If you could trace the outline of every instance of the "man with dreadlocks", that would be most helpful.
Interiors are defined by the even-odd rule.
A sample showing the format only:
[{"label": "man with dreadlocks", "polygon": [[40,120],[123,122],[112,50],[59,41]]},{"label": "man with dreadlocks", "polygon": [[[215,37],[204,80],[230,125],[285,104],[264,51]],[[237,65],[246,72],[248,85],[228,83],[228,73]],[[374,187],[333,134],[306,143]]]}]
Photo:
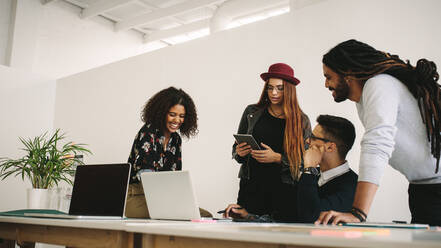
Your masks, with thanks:
[{"label": "man with dreadlocks", "polygon": [[409,206],[412,217],[411,223],[420,223],[441,226],[441,173],[439,173],[440,147],[441,87],[437,82],[439,77],[434,63],[425,59],[420,59],[414,68],[408,61],[404,62],[397,56],[379,51],[364,43],[354,40],[349,40],[339,44],[323,56],[323,70],[325,78],[325,86],[330,90],[335,101],[341,102],[347,99],[356,102],[359,117],[365,128],[365,132],[361,142],[361,151],[358,183],[351,213],[343,213],[332,211],[322,212],[315,223],[361,222],[365,221],[385,167],[388,163],[394,168],[403,174],[409,181]]}]

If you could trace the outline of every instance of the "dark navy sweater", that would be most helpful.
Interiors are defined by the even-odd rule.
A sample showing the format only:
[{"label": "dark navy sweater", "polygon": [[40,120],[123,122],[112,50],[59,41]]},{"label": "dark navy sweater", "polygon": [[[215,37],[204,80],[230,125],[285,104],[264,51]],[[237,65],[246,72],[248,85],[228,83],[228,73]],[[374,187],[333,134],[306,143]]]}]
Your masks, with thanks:
[{"label": "dark navy sweater", "polygon": [[329,181],[320,187],[318,185],[318,177],[310,174],[302,174],[298,184],[297,199],[297,222],[312,223],[318,218],[321,211],[333,210],[343,212],[348,212],[351,210],[354,198],[356,186],[358,178],[357,174],[351,170]]}]

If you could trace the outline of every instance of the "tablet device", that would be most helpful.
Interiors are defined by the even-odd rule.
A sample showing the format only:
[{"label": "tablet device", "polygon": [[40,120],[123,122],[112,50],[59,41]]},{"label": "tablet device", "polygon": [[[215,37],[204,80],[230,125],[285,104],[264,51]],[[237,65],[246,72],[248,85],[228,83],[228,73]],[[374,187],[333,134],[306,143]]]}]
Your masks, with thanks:
[{"label": "tablet device", "polygon": [[244,143],[246,143],[251,146],[252,149],[255,150],[261,150],[260,146],[258,144],[252,135],[248,134],[233,134],[238,144],[246,142]]}]

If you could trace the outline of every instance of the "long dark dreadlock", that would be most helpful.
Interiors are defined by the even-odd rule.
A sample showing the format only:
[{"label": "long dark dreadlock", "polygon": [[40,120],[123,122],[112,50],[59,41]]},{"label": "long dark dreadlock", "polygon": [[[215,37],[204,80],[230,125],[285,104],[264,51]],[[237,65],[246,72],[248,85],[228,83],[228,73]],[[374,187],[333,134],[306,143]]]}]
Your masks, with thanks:
[{"label": "long dark dreadlock", "polygon": [[426,59],[419,59],[414,68],[407,59],[406,63],[400,59],[399,56],[379,51],[364,43],[352,39],[339,44],[323,56],[322,62],[340,75],[359,80],[366,80],[376,75],[383,73],[388,74],[395,77],[405,84],[413,96],[417,99],[423,122],[425,123],[428,139],[431,144],[431,153],[436,159],[436,168],[435,173],[438,173],[439,168],[441,144],[440,128],[441,106],[441,87],[437,82],[439,78],[435,63]]}]

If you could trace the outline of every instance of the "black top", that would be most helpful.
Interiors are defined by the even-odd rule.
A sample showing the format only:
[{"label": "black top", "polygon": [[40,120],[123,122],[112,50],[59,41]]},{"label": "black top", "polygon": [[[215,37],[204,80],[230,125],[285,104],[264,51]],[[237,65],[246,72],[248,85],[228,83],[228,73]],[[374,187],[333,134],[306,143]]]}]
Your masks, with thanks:
[{"label": "black top", "polygon": [[[254,129],[252,134],[255,139],[262,148],[261,143],[263,143],[271,147],[274,152],[282,154],[284,153],[283,148],[283,143],[285,127],[285,119],[276,118],[269,113],[267,109],[265,109],[261,117],[257,122]],[[260,163],[256,160],[250,156],[250,173],[251,177],[262,177],[267,179],[272,176],[280,180],[280,164],[274,163]]]},{"label": "black top", "polygon": [[165,150],[164,149],[165,136],[157,129],[155,129],[145,124],[139,131],[134,140],[128,161],[132,166],[130,181],[130,183],[134,183],[139,182],[138,173],[144,171],[173,171],[182,169],[181,152],[181,147],[182,141],[180,136],[177,132],[171,133],[170,139]]},{"label": "black top", "polygon": [[[239,174],[241,179],[237,202],[240,205],[244,207],[251,213],[262,214],[276,213],[280,216],[287,216],[293,212],[295,216],[296,197],[285,197],[291,195],[295,196],[297,181],[292,178],[289,166],[289,162],[283,148],[285,125],[286,120],[278,118],[270,115],[266,107],[260,107],[256,105],[248,105],[242,116],[239,126],[238,133],[243,133],[252,134],[259,143],[263,143],[271,147],[272,150],[282,155],[281,163],[259,163],[249,155],[241,158],[235,151],[236,144],[234,144],[232,153],[234,158],[242,165]],[[311,132],[309,120],[305,114],[302,113],[302,120],[303,138],[308,137]]]},{"label": "black top", "polygon": [[[242,115],[237,133],[242,134],[253,134],[256,124],[260,119],[266,109],[258,106],[256,104],[252,104],[247,106]],[[239,156],[236,152],[237,143],[235,141],[232,147],[232,157],[241,165],[239,173],[239,177],[242,179],[251,179],[249,162],[251,156],[248,155],[244,157]],[[291,175],[289,162],[287,157],[285,153],[282,148],[281,153],[282,157],[280,165],[280,176],[283,183],[292,185],[296,184],[296,180],[293,179]],[[302,111],[301,115],[302,121],[303,138],[306,140],[310,135],[311,133],[311,127],[309,119]]]},{"label": "black top", "polygon": [[318,177],[310,174],[302,174],[298,186],[297,202],[298,222],[312,223],[318,218],[321,211],[335,210],[341,212],[349,212],[352,208],[358,176],[356,173],[351,170],[333,179],[320,187],[318,185]]},{"label": "black top", "polygon": [[[279,205],[281,204],[285,205],[285,201],[290,199],[284,198],[280,190],[282,182],[280,174],[282,166],[276,163],[261,163],[250,156],[248,164],[249,162],[250,181],[249,179],[246,187],[242,182],[238,199],[238,203],[242,204],[247,209],[259,214],[265,214],[277,211]],[[263,143],[271,147],[271,149],[275,152],[283,154],[283,142],[285,126],[285,120],[273,116],[265,109],[256,124],[252,133],[254,137],[259,144]],[[244,192],[250,192],[245,195]]]},{"label": "black top", "polygon": [[267,109],[265,109],[261,117],[256,124],[252,134],[256,140],[260,144],[262,142],[271,147],[275,152],[279,153],[283,153],[283,142],[285,127],[286,119],[277,118],[273,116],[269,113]]}]

